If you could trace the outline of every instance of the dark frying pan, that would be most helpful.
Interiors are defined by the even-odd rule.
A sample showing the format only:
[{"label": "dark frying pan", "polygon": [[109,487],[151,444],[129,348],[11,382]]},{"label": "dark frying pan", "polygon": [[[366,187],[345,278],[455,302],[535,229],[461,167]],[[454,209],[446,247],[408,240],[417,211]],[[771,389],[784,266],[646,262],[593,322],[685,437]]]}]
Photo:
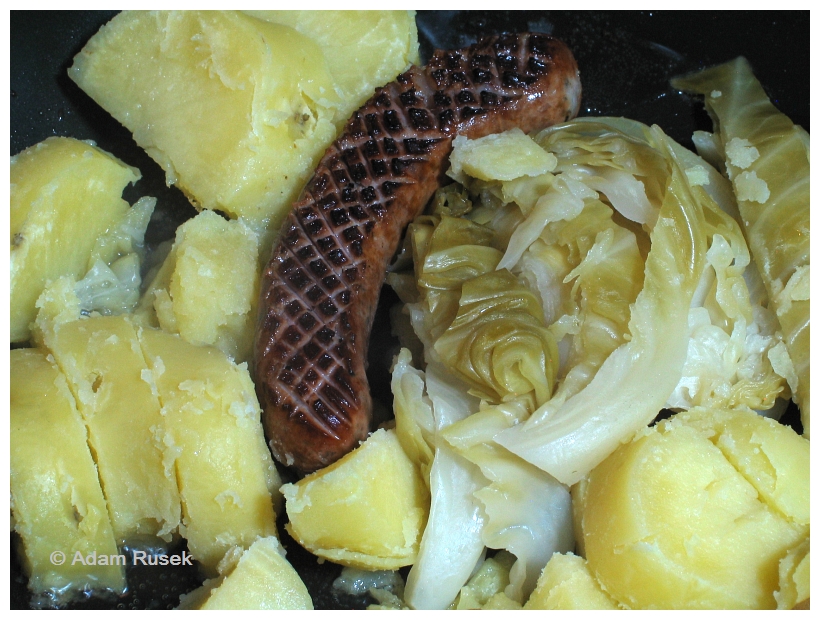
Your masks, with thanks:
[{"label": "dark frying pan", "polygon": [[[623,115],[662,127],[670,136],[689,147],[694,129],[711,129],[708,119],[696,99],[675,92],[667,83],[671,76],[743,55],[747,57],[776,106],[809,131],[809,81],[810,29],[809,12],[698,12],[442,11],[418,13],[417,20],[423,61],[438,47],[461,47],[488,33],[534,30],[555,34],[573,49],[580,67],[584,92],[581,115]],[[166,187],[161,169],[134,143],[129,133],[67,79],[66,70],[81,47],[116,12],[10,11],[11,155],[54,134],[94,140],[99,146],[141,170],[144,178],[125,195],[131,201],[144,194],[158,197],[158,206],[146,235],[150,247],[172,237],[177,226],[196,212],[178,190]],[[198,586],[201,581],[194,570],[177,567],[145,567],[141,571],[129,568],[129,593],[120,600],[88,600],[71,605],[75,608],[174,608],[180,595]],[[289,560],[304,578],[317,609],[364,607],[368,599],[335,595],[330,587],[341,568],[328,562],[322,564],[294,543],[280,527]],[[370,358],[370,380],[375,399],[389,407],[391,400],[388,369],[396,349],[384,311],[379,313],[373,330],[378,332]],[[12,552],[10,605],[12,609],[29,608],[29,596],[21,569]],[[379,307],[387,307],[394,299],[386,292]]]}]

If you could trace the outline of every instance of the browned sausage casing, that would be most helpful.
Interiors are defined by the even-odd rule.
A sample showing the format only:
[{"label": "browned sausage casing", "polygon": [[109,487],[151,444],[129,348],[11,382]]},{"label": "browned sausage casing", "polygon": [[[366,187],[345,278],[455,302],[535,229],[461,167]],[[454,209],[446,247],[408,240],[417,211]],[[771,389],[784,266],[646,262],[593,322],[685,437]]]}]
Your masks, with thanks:
[{"label": "browned sausage casing", "polygon": [[490,37],[465,50],[436,52],[426,68],[413,67],[376,93],[348,122],[343,133],[327,151],[284,225],[280,239],[263,274],[259,320],[255,345],[255,379],[266,433],[272,453],[280,462],[306,473],[330,464],[352,449],[368,435],[372,404],[364,366],[371,326],[388,263],[396,251],[403,229],[420,213],[437,188],[446,168],[453,138],[459,134],[473,138],[518,127],[527,133],[576,116],[580,101],[580,82],[576,62],[565,44],[547,35],[530,33]]}]

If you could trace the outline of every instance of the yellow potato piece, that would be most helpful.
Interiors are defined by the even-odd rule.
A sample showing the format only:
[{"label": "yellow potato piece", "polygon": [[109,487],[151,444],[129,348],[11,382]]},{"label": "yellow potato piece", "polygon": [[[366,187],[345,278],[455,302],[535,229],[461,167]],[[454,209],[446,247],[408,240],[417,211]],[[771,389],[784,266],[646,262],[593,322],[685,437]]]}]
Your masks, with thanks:
[{"label": "yellow potato piece", "polygon": [[617,603],[602,590],[600,585],[591,574],[585,560],[571,553],[563,554],[555,553],[542,572],[535,589],[526,603],[523,609],[580,610],[607,610],[619,609]]},{"label": "yellow potato piece", "polygon": [[214,574],[218,563],[229,549],[235,546],[248,548],[257,537],[276,536],[274,501],[271,494],[282,484],[265,442],[260,419],[260,409],[245,365],[236,366],[218,348],[190,345],[177,336],[148,328],[139,330],[139,339],[150,369],[146,378],[154,385],[162,407],[166,462],[175,469],[182,506],[183,517],[179,532],[187,539],[190,552],[203,566],[206,572]]},{"label": "yellow potato piece", "polygon": [[85,590],[110,589],[120,594],[125,588],[124,560],[120,563],[110,521],[94,463],[86,441],[86,430],[64,377],[42,350],[18,349],[10,352],[10,490],[15,529],[20,535],[25,553],[24,566],[29,578],[29,587],[37,600],[40,593],[50,593],[54,602],[60,603]]},{"label": "yellow potato piece", "polygon": [[779,590],[774,594],[778,609],[808,608],[810,589],[810,541],[807,537],[800,545],[793,549],[779,562]]},{"label": "yellow potato piece", "polygon": [[557,162],[555,155],[546,151],[524,132],[516,129],[471,140],[458,136],[454,142],[455,153],[451,158],[452,175],[457,179],[463,173],[475,178],[487,181],[491,180],[510,181],[520,177],[539,177],[555,169]]},{"label": "yellow potato piece", "polygon": [[[281,18],[282,23],[305,25],[296,28],[234,11],[162,11],[158,12],[123,12],[100,30],[75,59],[68,75],[86,92],[133,133],[136,141],[165,169],[168,183],[177,184],[198,207],[222,210],[234,217],[242,216],[275,232],[321,156],[352,109],[362,102],[342,99],[365,91],[369,97],[375,87],[390,80],[407,66],[408,49],[416,49],[415,25],[405,18],[404,32],[395,39],[402,44],[384,47],[377,53],[367,53],[368,40],[379,42],[402,29],[393,21],[375,22],[374,30],[350,28],[350,20],[333,13],[302,13]],[[359,31],[366,32],[365,41],[352,42]],[[360,53],[367,62],[357,62]]]},{"label": "yellow potato piece", "polygon": [[246,550],[220,583],[212,589],[207,599],[200,605],[198,609],[221,610],[313,610],[313,602],[303,581],[284,556],[284,552],[275,537],[259,538]]},{"label": "yellow potato piece", "polygon": [[49,281],[65,275],[71,275],[78,279],[86,273],[90,256],[98,237],[122,218],[130,206],[121,197],[124,187],[140,178],[139,172],[91,144],[68,138],[52,137],[11,158],[10,177],[11,293],[10,304],[11,342],[21,342],[30,338],[29,325],[36,316],[35,302]]},{"label": "yellow potato piece", "polygon": [[93,449],[116,538],[121,544],[143,536],[157,536],[169,541],[180,523],[180,500],[173,468],[163,463],[163,420],[158,399],[144,378],[147,368],[134,327],[127,316],[97,316],[47,326],[43,332],[43,340],[66,376],[88,430],[89,444]]},{"label": "yellow potato piece", "polygon": [[222,210],[232,215],[264,220],[298,193],[321,145],[329,143],[335,134],[331,105],[337,98],[320,50],[298,32],[232,11],[184,12],[122,12],[96,34],[76,58],[68,74],[78,85],[133,133],[135,139],[165,170],[168,184],[177,184],[197,206]]},{"label": "yellow potato piece", "polygon": [[304,547],[318,556],[343,565],[372,570],[394,570],[411,564],[415,561],[429,506],[429,494],[417,468],[404,453],[394,430],[379,429],[358,448],[335,463],[295,483],[282,486],[289,522],[286,526],[289,533]]},{"label": "yellow potato piece", "polygon": [[248,361],[251,356],[258,292],[258,236],[240,221],[229,221],[210,211],[204,211],[177,229],[175,242],[168,256],[144,294],[138,312],[148,324],[179,335],[187,342],[215,346],[237,362]]},{"label": "yellow potato piece", "polygon": [[337,92],[340,97],[336,113],[336,124],[342,123],[373,94],[374,89],[391,81],[410,65],[419,63],[417,33],[414,11],[358,11],[346,10],[324,11],[246,11],[246,13],[267,21],[291,27],[307,37],[321,48]]},{"label": "yellow potato piece", "polygon": [[[721,427],[723,416],[717,415],[708,433],[706,422],[693,426],[685,424],[685,416],[677,417],[649,429],[630,443],[620,447],[590,473],[587,480],[573,489],[574,509],[580,513],[580,532],[590,571],[615,600],[630,608],[674,609],[679,608],[775,608],[774,591],[778,589],[778,565],[781,558],[808,536],[808,525],[798,524],[770,505],[711,440]],[[790,470],[777,473],[797,480],[794,486],[808,485],[808,470]],[[749,422],[764,429],[768,423],[757,417]]]},{"label": "yellow potato piece", "polygon": [[[810,521],[810,509],[808,475],[810,464],[810,445],[808,440],[772,419],[762,417],[749,410],[719,411],[697,408],[678,415],[686,424],[700,428],[721,451],[724,456],[755,489],[763,500],[789,520],[801,524],[808,525]],[[795,475],[795,472],[805,472],[805,475]]]}]

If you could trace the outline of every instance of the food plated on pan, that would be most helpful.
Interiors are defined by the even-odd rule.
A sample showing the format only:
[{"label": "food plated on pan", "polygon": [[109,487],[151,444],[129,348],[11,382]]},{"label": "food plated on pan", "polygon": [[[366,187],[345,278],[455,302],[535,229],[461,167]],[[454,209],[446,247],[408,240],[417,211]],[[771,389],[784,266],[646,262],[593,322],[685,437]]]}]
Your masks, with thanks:
[{"label": "food plated on pan", "polygon": [[[72,466],[32,462],[35,440],[19,441],[35,411],[57,412],[54,397],[37,404],[38,384],[21,380],[12,384],[12,475],[15,526],[35,604],[67,604],[78,589],[132,597],[136,561],[101,577],[91,566],[67,578],[46,555],[47,544],[79,545],[85,558],[98,543],[166,557],[183,546],[197,564],[184,607],[323,607],[349,604],[357,586],[387,608],[794,607],[808,597],[808,134],[776,109],[742,60],[666,83],[697,68],[666,48],[648,47],[665,62],[658,107],[673,97],[697,111],[703,103],[675,89],[702,94],[711,118],[694,137],[697,153],[682,146],[693,130],[653,123],[656,116],[594,106],[601,64],[592,64],[570,15],[533,15],[517,33],[498,34],[462,15],[465,40],[436,53],[424,49],[453,15],[369,14],[336,36],[326,13],[121,13],[87,42],[68,68],[70,78],[122,123],[198,210],[156,247],[149,223],[167,221],[161,205],[138,190],[123,208],[121,192],[141,174],[107,150],[69,138],[53,138],[12,158],[12,311],[13,370],[27,364],[62,381],[60,418],[87,437],[89,466],[100,474],[97,495],[77,498],[69,482],[43,487],[49,510],[32,495],[31,472]],[[90,190],[111,221],[95,234],[45,224],[81,204]],[[150,418],[124,413],[123,398],[136,393]],[[55,509],[67,528],[60,538],[40,524]],[[167,501],[137,500],[144,485],[167,488]],[[428,67],[418,69],[417,27]],[[599,15],[586,28],[613,28]],[[746,550],[731,540],[766,541]],[[82,181],[109,174],[108,186]],[[129,443],[115,432],[127,422]],[[386,51],[374,60],[367,46]]]}]

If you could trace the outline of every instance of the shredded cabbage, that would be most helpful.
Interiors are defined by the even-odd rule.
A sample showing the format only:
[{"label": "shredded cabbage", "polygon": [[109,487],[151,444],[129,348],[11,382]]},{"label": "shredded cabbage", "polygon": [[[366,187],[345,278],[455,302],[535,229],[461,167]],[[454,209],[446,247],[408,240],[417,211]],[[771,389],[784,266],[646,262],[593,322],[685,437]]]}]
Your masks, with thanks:
[{"label": "shredded cabbage", "polygon": [[[422,547],[450,557],[448,570],[460,576],[446,582],[446,596],[422,595],[424,588],[439,588],[445,565],[423,552],[408,581],[412,608],[441,606],[457,594],[456,581],[466,580],[480,548],[504,549],[515,557],[504,597],[522,603],[551,554],[572,550],[572,519],[568,488],[655,418],[662,408],[688,409],[699,405],[774,409],[778,397],[788,396],[787,381],[795,374],[737,220],[737,205],[730,184],[708,162],[673,142],[658,128],[625,119],[577,119],[527,138],[509,133],[487,141],[456,140],[451,175],[460,184],[446,187],[434,201],[436,214],[421,216],[409,227],[408,242],[413,255],[415,292],[400,267],[390,274],[404,299],[403,319],[423,348],[424,371],[412,367],[410,351],[400,353],[393,375],[397,429],[405,450],[429,475],[434,505],[440,487],[439,507],[431,511]],[[755,159],[745,143],[735,143],[735,158]],[[460,493],[437,475],[464,480]],[[790,298],[808,295],[798,278]],[[555,165],[533,151],[536,147],[555,157]],[[518,168],[506,164],[529,157],[534,160]],[[460,414],[439,416],[436,408]]]},{"label": "shredded cabbage", "polygon": [[[682,171],[671,159],[669,182],[655,225],[650,234],[652,245],[646,261],[643,286],[632,308],[628,329],[631,338],[610,354],[586,386],[563,402],[548,402],[523,423],[499,433],[495,439],[503,446],[546,471],[565,484],[574,484],[620,444],[653,420],[679,381],[687,353],[688,310],[705,262],[706,244],[703,209],[694,199]],[[659,147],[667,152],[665,137],[658,131],[655,135],[660,142]]]}]

